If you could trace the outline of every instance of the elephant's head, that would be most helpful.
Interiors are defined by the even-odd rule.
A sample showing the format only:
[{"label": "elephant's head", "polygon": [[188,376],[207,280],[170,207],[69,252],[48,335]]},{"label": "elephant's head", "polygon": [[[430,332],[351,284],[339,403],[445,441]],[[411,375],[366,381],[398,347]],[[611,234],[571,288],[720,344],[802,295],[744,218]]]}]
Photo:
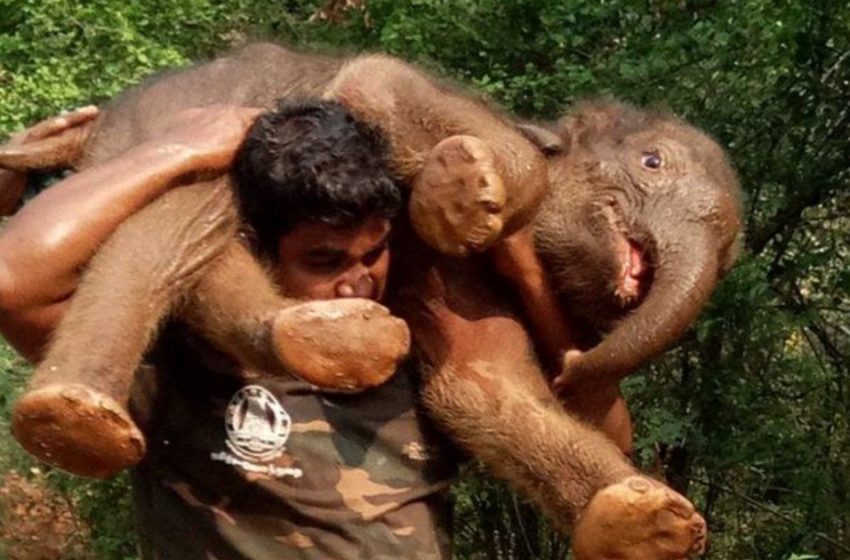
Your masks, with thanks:
[{"label": "elephant's head", "polygon": [[582,105],[549,128],[526,128],[528,134],[548,155],[550,190],[535,221],[535,245],[545,268],[568,313],[576,316],[605,335],[601,342],[567,365],[569,378],[614,380],[630,373],[671,346],[694,321],[707,302],[719,279],[728,271],[737,256],[741,222],[741,195],[738,182],[722,148],[709,137],[673,116],[641,111],[624,105],[608,103]]}]

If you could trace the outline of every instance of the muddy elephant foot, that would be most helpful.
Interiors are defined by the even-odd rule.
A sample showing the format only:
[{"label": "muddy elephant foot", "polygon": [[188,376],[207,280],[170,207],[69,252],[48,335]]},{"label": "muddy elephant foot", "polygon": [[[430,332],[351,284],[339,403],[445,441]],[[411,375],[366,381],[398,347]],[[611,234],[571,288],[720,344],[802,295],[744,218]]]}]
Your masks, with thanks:
[{"label": "muddy elephant foot", "polygon": [[410,332],[404,321],[391,315],[386,308],[370,300],[353,298],[309,302],[282,310],[273,322],[273,345],[276,356],[287,369],[311,384],[333,391],[356,392],[381,384],[394,374],[400,361],[406,357],[410,348]]},{"label": "muddy elephant foot", "polygon": [[425,242],[442,253],[459,256],[484,250],[497,240],[503,228],[503,212],[506,200],[506,191],[501,178],[496,170],[495,157],[491,149],[480,139],[470,136],[453,136],[442,141],[433,148],[427,158],[421,173],[416,179],[412,190],[409,209],[410,219],[416,231]]},{"label": "muddy elephant foot", "polygon": [[573,554],[577,560],[682,560],[703,553],[706,543],[706,523],[688,500],[659,482],[643,476],[634,476],[600,490],[593,498],[581,516],[573,534]]},{"label": "muddy elephant foot", "polygon": [[125,408],[103,393],[80,384],[64,383],[54,383],[25,393],[15,404],[12,419],[12,431],[14,436],[28,452],[49,464],[77,475],[95,478],[107,478],[138,463],[145,453],[145,439]]}]

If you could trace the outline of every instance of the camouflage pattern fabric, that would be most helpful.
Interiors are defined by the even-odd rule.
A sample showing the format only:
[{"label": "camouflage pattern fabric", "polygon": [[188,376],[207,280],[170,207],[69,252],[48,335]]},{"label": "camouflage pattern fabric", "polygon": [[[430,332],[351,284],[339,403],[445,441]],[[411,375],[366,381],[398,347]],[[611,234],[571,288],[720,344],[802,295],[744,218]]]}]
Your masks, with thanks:
[{"label": "camouflage pattern fabric", "polygon": [[145,560],[381,559],[432,560],[450,558],[450,512],[445,490],[454,474],[458,456],[442,435],[434,430],[418,409],[418,370],[408,362],[383,386],[359,395],[327,394],[293,377],[267,377],[258,372],[243,372],[208,345],[178,328],[171,328],[155,353],[156,370],[141,374],[159,376],[148,425],[149,451],[145,461],[134,473],[134,488],[140,525],[141,556]]}]

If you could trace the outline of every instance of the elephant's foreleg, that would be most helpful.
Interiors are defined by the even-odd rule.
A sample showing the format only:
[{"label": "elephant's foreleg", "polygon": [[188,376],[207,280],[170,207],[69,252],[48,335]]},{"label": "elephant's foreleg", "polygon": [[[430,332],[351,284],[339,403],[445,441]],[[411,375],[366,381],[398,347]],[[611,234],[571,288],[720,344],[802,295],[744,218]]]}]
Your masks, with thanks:
[{"label": "elephant's foreleg", "polygon": [[266,272],[240,241],[234,239],[223,253],[209,265],[179,312],[193,327],[240,362],[245,369],[266,374],[296,375],[317,386],[333,391],[358,391],[381,384],[396,371],[398,364],[409,352],[409,333],[405,322],[390,315],[386,308],[369,300],[355,299],[303,302],[281,296]]},{"label": "elephant's foreleg", "polygon": [[126,409],[135,372],[163,317],[171,311],[176,301],[183,298],[206,266],[234,235],[236,215],[225,178],[173,189],[125,221],[93,258],[41,364],[37,367],[28,390],[15,405],[12,428],[16,437],[28,451],[47,462],[74,473],[94,477],[107,477],[137,462],[144,454],[145,442]]},{"label": "elephant's foreleg", "polygon": [[[556,295],[536,253],[531,228],[527,228],[498,242],[489,254],[496,269],[512,283],[522,305],[524,321],[534,335],[535,343],[548,370],[560,374],[565,354],[586,349],[594,345],[596,341],[582,335],[589,329],[582,329],[563,311],[563,302]],[[631,419],[627,404],[619,390],[619,382],[587,387],[585,391],[561,392],[559,395],[563,404],[578,417],[599,429],[614,442],[627,455],[631,454],[633,446],[633,432]]]},{"label": "elephant's foreleg", "polygon": [[505,305],[506,295],[489,289],[473,272],[455,261],[428,271],[425,278],[403,300],[415,341],[429,367],[425,377],[423,395],[428,412],[463,446],[492,470],[538,504],[558,528],[573,529],[576,557],[581,560],[620,558],[631,560],[675,560],[703,548],[706,526],[689,502],[665,486],[640,475],[608,439],[564,410],[550,390],[536,362],[529,339],[522,326]]}]

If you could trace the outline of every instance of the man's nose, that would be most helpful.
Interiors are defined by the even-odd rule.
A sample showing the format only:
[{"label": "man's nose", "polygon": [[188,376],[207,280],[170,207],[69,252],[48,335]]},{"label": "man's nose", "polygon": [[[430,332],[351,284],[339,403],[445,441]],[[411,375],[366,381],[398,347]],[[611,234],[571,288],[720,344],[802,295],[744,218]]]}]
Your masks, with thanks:
[{"label": "man's nose", "polygon": [[368,298],[370,299],[374,297],[375,284],[368,270],[361,270],[356,273],[348,275],[337,284],[335,289],[336,297],[341,297],[345,298],[350,297]]}]

